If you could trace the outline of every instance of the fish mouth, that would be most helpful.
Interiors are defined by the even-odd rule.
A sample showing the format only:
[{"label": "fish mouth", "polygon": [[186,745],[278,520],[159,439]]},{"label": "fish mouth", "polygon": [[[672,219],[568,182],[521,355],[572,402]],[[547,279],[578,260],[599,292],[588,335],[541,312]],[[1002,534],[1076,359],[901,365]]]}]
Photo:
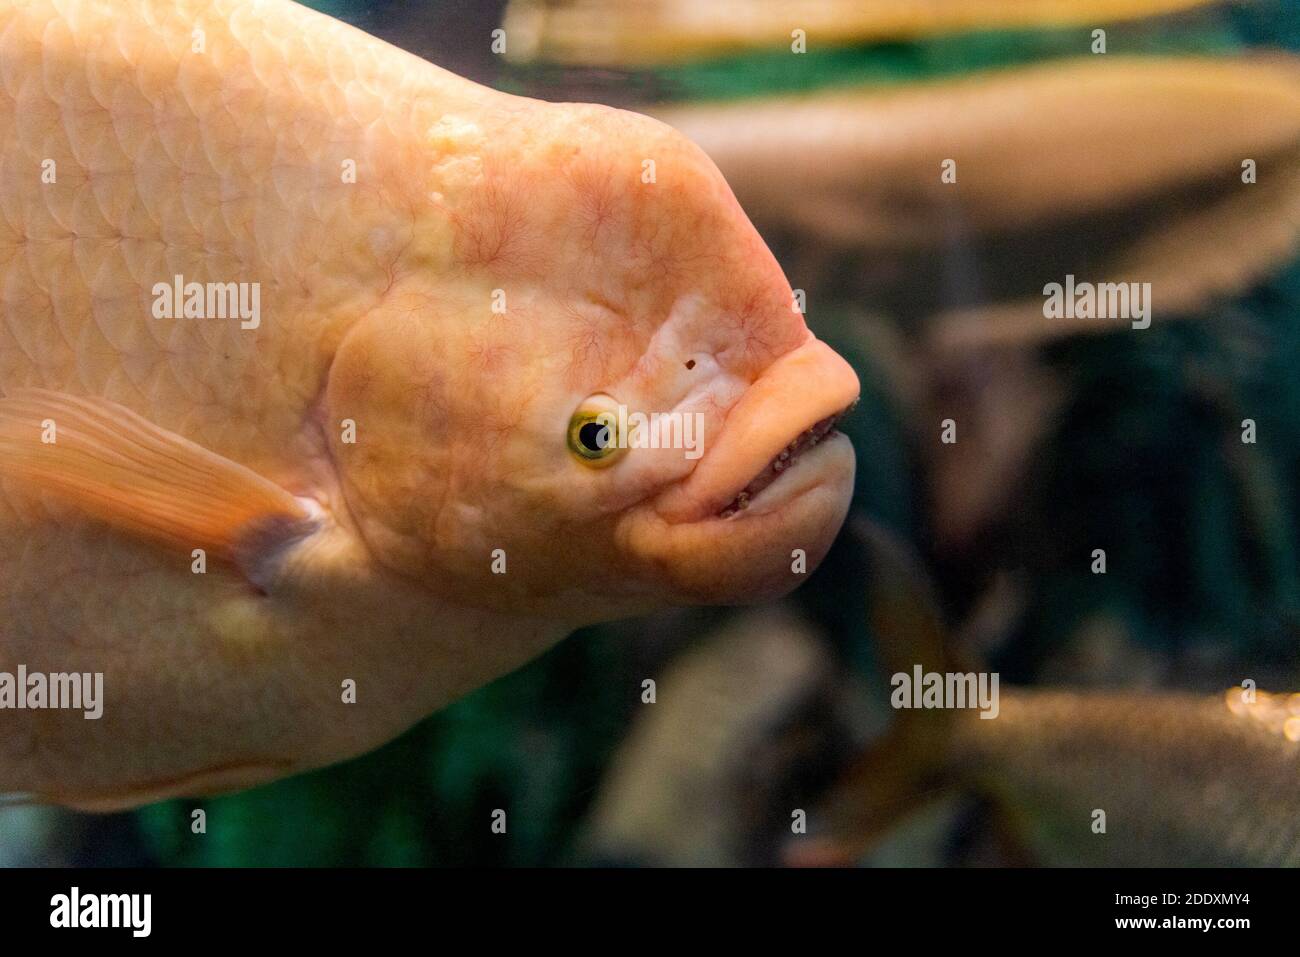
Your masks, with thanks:
[{"label": "fish mouth", "polygon": [[720,519],[731,521],[777,510],[793,498],[817,486],[818,471],[832,464],[823,449],[848,443],[834,427],[856,403],[859,391],[857,376],[846,361],[821,341],[812,338],[776,361],[755,380],[728,413],[721,429],[690,476],[661,495],[655,510],[669,525]]},{"label": "fish mouth", "polygon": [[851,403],[839,411],[818,421],[797,435],[726,505],[717,514],[717,518],[728,519],[750,508],[757,496],[783,476],[788,470],[796,467],[802,455],[826,440],[832,440],[840,434],[835,427],[839,421],[856,407],[859,401],[855,398]]},{"label": "fish mouth", "polygon": [[[692,604],[736,604],[773,599],[798,586],[827,553],[848,512],[854,484],[855,458],[850,441],[834,427],[857,400],[859,386],[856,374],[844,359],[810,334],[805,343],[779,358],[755,379],[729,411],[692,472],[640,508],[630,510],[619,524],[618,539],[621,549],[678,602]],[[799,553],[807,564],[796,571],[791,559]]]}]

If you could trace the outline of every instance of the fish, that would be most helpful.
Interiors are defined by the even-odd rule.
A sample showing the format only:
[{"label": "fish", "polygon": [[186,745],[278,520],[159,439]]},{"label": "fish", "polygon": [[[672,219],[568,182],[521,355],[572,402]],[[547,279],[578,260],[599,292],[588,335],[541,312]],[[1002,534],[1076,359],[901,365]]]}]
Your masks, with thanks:
[{"label": "fish", "polygon": [[[1115,327],[1083,316],[1044,319],[1043,285],[1073,275],[1096,282],[1149,282],[1155,320],[1196,313],[1267,278],[1294,258],[1300,248],[1300,58],[1284,54],[1235,57],[1107,55],[1043,63],[891,88],[858,86],[730,103],[705,102],[655,108],[652,113],[694,139],[720,167],[749,215],[770,240],[781,240],[799,255],[788,266],[816,294],[817,257],[850,266],[866,280],[863,298],[877,308],[926,322],[930,349],[958,358],[980,348],[1016,348]],[[820,162],[787,169],[783,157],[792,124]],[[935,275],[958,256],[974,259],[971,276]]]},{"label": "fish", "polygon": [[[787,843],[784,860],[800,867],[858,862],[915,812],[960,794],[985,800],[1014,846],[1036,863],[1058,866],[1300,866],[1300,820],[1292,791],[1300,765],[1300,694],[1267,692],[1250,680],[1220,693],[1138,687],[999,686],[992,709],[950,707],[896,710],[889,727],[842,767],[837,782],[823,792],[809,815],[809,835]],[[871,626],[884,672],[978,675],[978,662],[967,662],[941,620],[932,585],[907,547],[870,523],[852,521],[850,534],[870,558]]]},{"label": "fish", "polygon": [[931,0],[925,3],[902,0],[731,0],[702,5],[685,0],[640,0],[633,4],[611,0],[511,0],[504,19],[509,57],[525,62],[538,59],[569,64],[613,66],[645,65],[741,52],[756,48],[788,46],[799,29],[811,43],[841,45],[866,42],[895,42],[966,30],[1093,26],[1179,13],[1217,4],[1217,0],[1048,0]]},{"label": "fish", "polygon": [[1001,695],[1001,712],[994,721],[959,721],[952,745],[951,773],[1008,808],[1018,833],[1039,860],[1048,864],[1140,867],[1237,866],[1300,866],[1300,819],[1294,797],[1294,782],[1300,770],[1300,696],[1236,687],[1217,695],[1162,691],[1086,691],[1062,689],[1016,689]]},{"label": "fish", "polygon": [[771,823],[792,813],[782,804],[790,787],[792,764],[816,765],[817,750],[830,750],[823,724],[838,728],[847,723],[836,711],[831,655],[820,634],[793,609],[780,603],[744,612],[670,660],[657,682],[654,702],[645,702],[609,765],[575,843],[584,863],[648,864],[673,867],[768,865],[780,842],[771,838]]},{"label": "fish", "polygon": [[[983,721],[965,713],[953,720],[939,759],[928,762],[923,786],[909,804],[914,808],[959,788],[992,801],[1018,843],[1040,864],[1056,866],[1172,867],[1300,866],[1300,820],[1292,793],[1300,769],[1300,696],[1236,687],[1220,695],[1154,690],[1002,689],[998,717]],[[869,847],[900,809],[895,797],[885,800],[858,790],[855,810],[828,812],[834,827],[794,855],[802,863],[848,862]],[[845,826],[855,816],[861,825]]]},{"label": "fish", "polygon": [[[924,422],[941,422],[957,407],[968,443],[924,443],[930,518],[940,544],[950,552],[968,548],[1006,508],[1032,462],[1032,452],[1070,400],[1075,386],[1042,368],[1038,348],[1066,338],[1101,335],[1148,323],[1217,315],[1224,303],[1279,274],[1300,252],[1300,58],[1274,54],[1225,58],[1107,54],[887,88],[858,85],[805,94],[655,107],[652,113],[692,137],[718,163],[744,207],[810,297],[853,298],[861,305],[841,319],[836,334],[857,338],[869,356],[891,355],[898,400]],[[1074,310],[1045,317],[1048,284],[1072,288],[1075,277],[1143,295],[1145,317],[1099,319]],[[786,170],[782,155],[791,124],[820,162]],[[941,174],[951,160],[952,182]]]},{"label": "fish", "polygon": [[[366,753],[460,696],[533,658],[578,627],[668,606],[757,602],[792,590],[824,556],[847,512],[855,471],[852,445],[834,426],[859,393],[853,368],[809,330],[787,278],[711,160],[680,133],[652,118],[597,105],[544,103],[484,88],[289,0],[62,0],[0,3],[0,708],[0,791],[92,812],[241,789]],[[670,427],[646,438],[624,413],[659,416]],[[693,450],[679,442],[686,421],[699,423]],[[95,709],[75,706],[99,686]]]}]

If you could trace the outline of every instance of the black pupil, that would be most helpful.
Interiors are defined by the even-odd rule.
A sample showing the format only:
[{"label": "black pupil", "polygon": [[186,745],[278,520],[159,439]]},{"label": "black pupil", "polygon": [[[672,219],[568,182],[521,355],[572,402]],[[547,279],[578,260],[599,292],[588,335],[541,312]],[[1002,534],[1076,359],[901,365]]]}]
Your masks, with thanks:
[{"label": "black pupil", "polygon": [[608,443],[608,437],[605,426],[598,422],[589,422],[581,427],[579,431],[579,439],[583,446],[591,451],[603,451]]}]

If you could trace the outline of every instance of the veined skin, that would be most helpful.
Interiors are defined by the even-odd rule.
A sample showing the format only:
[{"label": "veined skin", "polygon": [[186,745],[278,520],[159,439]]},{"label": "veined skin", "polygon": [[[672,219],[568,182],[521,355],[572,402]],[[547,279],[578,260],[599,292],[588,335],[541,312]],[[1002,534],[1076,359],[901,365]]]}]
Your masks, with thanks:
[{"label": "veined skin", "polygon": [[[291,2],[41,1],[0,5],[0,340],[0,673],[103,672],[103,718],[88,721],[80,710],[0,710],[0,790],[95,810],[242,787],[351,756],[380,744],[431,711],[534,656],[577,626],[671,603],[736,603],[779,594],[799,584],[791,553],[802,548],[811,567],[824,555],[848,508],[854,454],[838,432],[822,437],[738,512],[728,507],[794,440],[850,405],[859,388],[851,368],[808,332],[785,277],[709,159],[659,121],[597,106],[544,104],[487,90]],[[594,396],[634,411],[700,413],[705,424],[701,458],[677,449],[630,448],[594,469],[568,448],[570,418]],[[259,284],[260,320],[158,317],[159,286],[183,282]]]}]

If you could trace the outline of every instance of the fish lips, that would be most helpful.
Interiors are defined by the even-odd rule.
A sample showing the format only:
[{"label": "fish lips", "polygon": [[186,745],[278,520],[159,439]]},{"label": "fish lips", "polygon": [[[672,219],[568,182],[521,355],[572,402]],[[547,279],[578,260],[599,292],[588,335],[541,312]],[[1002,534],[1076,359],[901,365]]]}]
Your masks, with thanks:
[{"label": "fish lips", "polygon": [[[811,461],[805,439],[811,435],[813,446],[828,438],[835,419],[857,401],[860,383],[851,366],[822,341],[812,338],[774,362],[746,391],[727,414],[720,434],[706,449],[697,467],[681,482],[666,490],[655,502],[656,511],[667,523],[697,522],[714,515],[721,516],[751,485],[761,481],[764,487],[751,504],[754,510],[772,511],[786,498],[783,481],[767,482],[766,477],[775,466],[777,474],[795,476]],[[802,451],[797,461],[781,455]],[[780,467],[780,461],[791,461],[790,467]]]},{"label": "fish lips", "polygon": [[847,437],[832,430],[836,418],[855,403],[859,390],[858,378],[846,361],[818,339],[812,339],[778,359],[751,386],[728,413],[722,429],[689,476],[625,516],[619,531],[620,543],[632,558],[648,564],[684,603],[735,604],[774,598],[795,588],[826,554],[848,511],[853,488],[855,456]]}]

